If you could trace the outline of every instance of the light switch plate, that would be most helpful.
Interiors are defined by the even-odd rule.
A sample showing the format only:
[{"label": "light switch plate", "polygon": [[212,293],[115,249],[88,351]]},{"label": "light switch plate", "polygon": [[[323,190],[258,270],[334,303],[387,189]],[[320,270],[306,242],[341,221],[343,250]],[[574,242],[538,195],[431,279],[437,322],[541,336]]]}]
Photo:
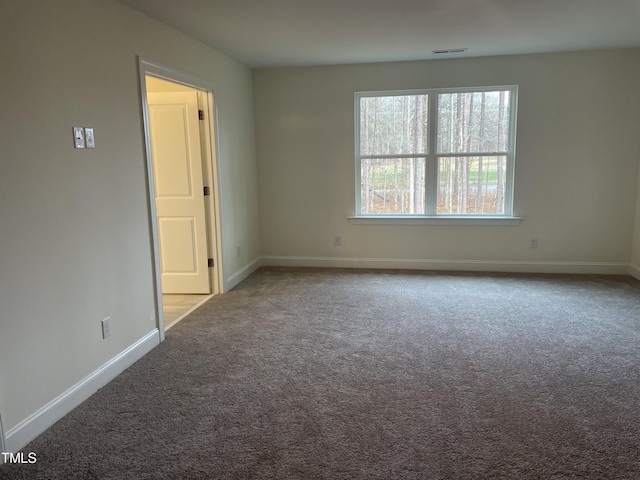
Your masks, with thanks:
[{"label": "light switch plate", "polygon": [[86,148],[91,149],[95,148],[95,144],[94,129],[86,126],[84,130],[85,132]]},{"label": "light switch plate", "polygon": [[73,127],[74,139],[74,144],[76,149],[81,149],[85,148],[85,144],[84,129],[81,127]]}]

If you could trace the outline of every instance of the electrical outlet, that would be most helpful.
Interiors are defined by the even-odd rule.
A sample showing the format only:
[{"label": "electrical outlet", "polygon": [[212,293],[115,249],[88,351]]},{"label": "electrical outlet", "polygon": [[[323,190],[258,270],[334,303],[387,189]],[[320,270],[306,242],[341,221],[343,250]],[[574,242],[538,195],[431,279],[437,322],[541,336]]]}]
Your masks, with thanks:
[{"label": "electrical outlet", "polygon": [[538,248],[538,238],[532,238],[530,239],[529,248],[533,249]]},{"label": "electrical outlet", "polygon": [[103,339],[105,339],[111,335],[111,317],[107,317],[101,321],[102,327],[102,333]]},{"label": "electrical outlet", "polygon": [[341,235],[338,235],[334,236],[334,246],[342,246],[342,237]]}]

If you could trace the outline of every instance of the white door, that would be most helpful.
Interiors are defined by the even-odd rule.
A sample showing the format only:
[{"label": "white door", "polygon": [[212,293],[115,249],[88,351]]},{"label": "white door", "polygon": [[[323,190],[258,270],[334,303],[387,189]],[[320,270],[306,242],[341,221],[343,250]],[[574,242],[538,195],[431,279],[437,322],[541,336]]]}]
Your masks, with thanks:
[{"label": "white door", "polygon": [[162,293],[191,293],[195,294],[210,293],[205,207],[203,187],[203,174],[199,125],[197,93],[193,92],[148,93],[148,105],[157,220],[162,289]]}]

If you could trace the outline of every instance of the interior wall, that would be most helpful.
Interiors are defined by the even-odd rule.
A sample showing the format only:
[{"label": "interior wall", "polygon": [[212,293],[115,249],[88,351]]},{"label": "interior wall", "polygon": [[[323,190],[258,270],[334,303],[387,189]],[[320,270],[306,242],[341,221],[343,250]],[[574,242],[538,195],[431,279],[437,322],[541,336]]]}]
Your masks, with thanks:
[{"label": "interior wall", "polygon": [[[640,49],[603,51],[321,67],[257,69],[253,73],[257,141],[262,249],[264,256],[375,259],[418,259],[535,262],[596,262],[628,264],[631,256],[638,174],[640,114]],[[510,85],[519,85],[519,95],[515,179],[514,215],[525,218],[519,226],[490,227],[478,226],[446,226],[351,225],[346,218],[354,214],[355,183],[354,160],[354,92],[427,88]],[[333,235],[342,235],[342,247],[333,246]],[[538,238],[538,249],[529,248],[529,239]]]},{"label": "interior wall", "polygon": [[[219,157],[222,185],[224,262],[227,276],[232,275],[260,254],[251,80],[251,71],[236,61],[113,0],[31,0],[0,3],[0,56],[3,60],[0,84],[4,93],[0,119],[0,278],[0,411],[5,433],[156,328],[143,128],[137,55],[210,80],[216,85]],[[96,149],[74,150],[72,126],[89,126],[95,128]],[[100,320],[111,316],[112,336],[102,340]],[[242,256],[237,256],[235,246],[241,246]]]}]

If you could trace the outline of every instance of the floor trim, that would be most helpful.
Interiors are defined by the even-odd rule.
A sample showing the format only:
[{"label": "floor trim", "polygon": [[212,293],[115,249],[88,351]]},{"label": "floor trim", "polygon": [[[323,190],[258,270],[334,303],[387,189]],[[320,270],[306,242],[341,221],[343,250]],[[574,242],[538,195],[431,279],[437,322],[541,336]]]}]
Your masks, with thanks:
[{"label": "floor trim", "polygon": [[640,280],[640,266],[634,264],[630,264],[629,267],[629,275],[630,275],[639,280]]},{"label": "floor trim", "polygon": [[231,290],[241,282],[248,277],[262,265],[263,259],[265,257],[256,257],[252,261],[227,278],[225,293]]},{"label": "floor trim", "polygon": [[6,432],[5,447],[7,452],[16,453],[22,448],[46,430],[122,372],[159,344],[159,331],[155,329],[66,391],[15,426]]},{"label": "floor trim", "polygon": [[445,260],[411,259],[366,258],[324,257],[280,256],[264,256],[262,260],[262,266],[305,267],[350,268],[399,269],[422,270],[465,271],[482,271],[516,273],[553,273],[576,274],[602,274],[625,275],[629,274],[629,263],[613,262],[570,262],[548,261],[495,261],[473,260]]}]

